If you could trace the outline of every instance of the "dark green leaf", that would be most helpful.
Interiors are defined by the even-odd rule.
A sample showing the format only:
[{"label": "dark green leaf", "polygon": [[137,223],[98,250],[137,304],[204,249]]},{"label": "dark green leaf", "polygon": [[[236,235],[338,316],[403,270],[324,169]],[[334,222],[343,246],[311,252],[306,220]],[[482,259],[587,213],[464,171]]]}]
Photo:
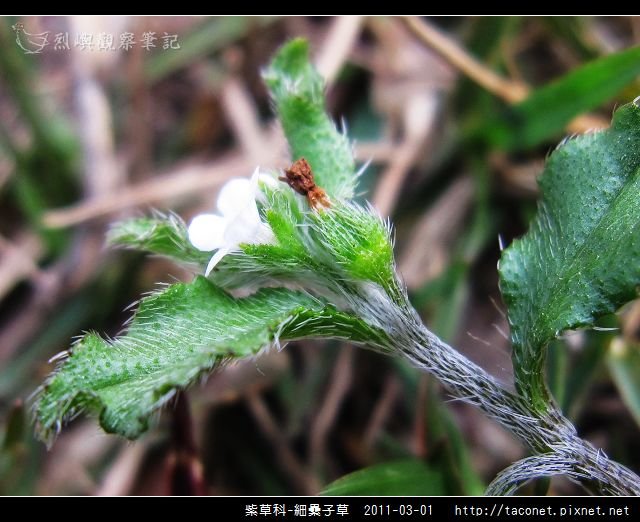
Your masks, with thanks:
[{"label": "dark green leaf", "polygon": [[103,429],[134,439],[147,429],[150,414],[165,404],[178,389],[185,388],[225,359],[252,356],[271,344],[306,337],[337,337],[360,342],[376,334],[360,321],[329,306],[308,294],[281,289],[264,289],[246,298],[235,299],[203,277],[197,277],[191,284],[175,284],[160,293],[144,298],[126,334],[112,341],[105,340],[95,334],[88,334],[73,346],[70,356],[51,377],[40,392],[35,409],[40,435],[47,440],[59,429],[62,423],[84,411],[98,415]]},{"label": "dark green leaf", "polygon": [[198,250],[189,242],[186,226],[182,219],[173,214],[165,216],[159,214],[155,216],[131,219],[115,223],[109,231],[107,240],[110,245],[122,246],[128,248],[146,251],[172,258],[178,261],[206,265],[212,254]]},{"label": "dark green leaf", "polygon": [[347,475],[328,485],[323,491],[322,495],[343,495],[347,496],[366,495],[445,495],[442,475],[419,460],[402,460],[377,465],[357,471]]},{"label": "dark green leaf", "polygon": [[581,136],[565,143],[550,156],[540,181],[542,196],[537,215],[528,233],[505,250],[500,261],[500,282],[504,300],[508,307],[517,383],[526,396],[543,408],[546,400],[543,381],[544,346],[566,329],[592,325],[596,318],[613,311],[636,296],[640,278],[640,135],[640,108],[632,103],[616,111],[611,129],[602,132]]}]

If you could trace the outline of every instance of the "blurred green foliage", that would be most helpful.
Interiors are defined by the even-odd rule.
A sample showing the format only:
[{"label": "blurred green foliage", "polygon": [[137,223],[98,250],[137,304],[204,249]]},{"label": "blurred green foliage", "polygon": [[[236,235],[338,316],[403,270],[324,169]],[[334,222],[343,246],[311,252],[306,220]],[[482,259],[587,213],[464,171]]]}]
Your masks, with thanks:
[{"label": "blurred green foliage", "polygon": [[[394,214],[400,251],[420,218],[463,172],[473,177],[473,202],[462,227],[450,242],[440,273],[411,292],[413,302],[436,333],[451,342],[469,345],[467,330],[481,338],[493,331],[492,322],[501,322],[487,298],[496,294],[495,266],[499,255],[497,233],[507,242],[522,234],[535,207],[534,196],[493,166],[492,159],[502,153],[512,168],[542,159],[566,131],[565,124],[588,111],[607,121],[614,106],[630,102],[638,93],[638,47],[633,47],[632,20],[566,17],[477,17],[431,20],[487,66],[506,76],[518,72],[531,88],[529,97],[511,107],[461,75],[440,94],[442,126],[437,129],[437,165],[422,157],[412,167]],[[487,451],[482,442],[469,437],[464,408],[446,403],[433,381],[418,413],[420,375],[404,364],[359,352],[350,378],[353,384],[346,393],[327,441],[332,457],[317,480],[324,485],[355,469],[365,469],[342,479],[345,486],[380,492],[390,471],[401,469],[441,492],[478,495],[496,470],[481,463]],[[202,19],[174,30],[182,33],[183,52],[143,55],[135,67],[129,59],[110,76],[100,77],[111,102],[114,119],[126,130],[130,117],[149,118],[131,99],[143,99],[153,109],[148,131],[163,164],[182,161],[167,144],[180,141],[185,155],[202,153],[186,139],[189,121],[208,120],[215,128],[205,127],[199,139],[216,143],[207,152],[216,158],[236,147],[218,102],[221,87],[231,74],[242,75],[266,127],[269,102],[264,92],[254,86],[247,70],[256,76],[278,44],[293,36],[312,36],[312,52],[320,48],[330,20],[235,17]],[[11,26],[18,18],[0,20],[0,156],[12,165],[9,177],[0,184],[0,233],[11,240],[18,230],[32,231],[46,245],[38,265],[45,275],[59,265],[75,269],[83,236],[103,240],[106,224],[84,224],[65,230],[44,228],[41,218],[45,211],[81,201],[83,194],[83,177],[71,103],[42,98],[43,87],[56,83],[52,70],[72,74],[62,55],[24,55],[15,44]],[[126,316],[121,309],[173,269],[165,263],[135,255],[102,253],[95,273],[52,303],[38,305],[40,320],[25,325],[30,334],[0,364],[0,494],[40,493],[51,472],[47,466],[62,449],[57,446],[48,454],[29,429],[27,398],[50,369],[42,362],[68,346],[70,337],[86,329],[116,333]],[[638,348],[629,339],[616,346],[616,332],[592,332],[550,346],[547,378],[556,401],[587,435],[608,436],[609,425],[638,421]],[[292,482],[239,394],[213,405],[208,402],[209,388],[194,388],[193,409],[196,427],[208,446],[200,449],[210,492],[284,494],[292,492]],[[269,381],[244,385],[262,392],[286,443],[302,461],[308,458],[308,428],[326,396],[338,357],[338,346],[288,346],[288,364]],[[390,44],[367,25],[347,66],[349,70],[329,92],[329,108],[335,119],[345,116],[352,138],[361,143],[397,138],[389,117],[376,106],[376,84],[391,68],[372,66],[379,50]],[[5,340],[30,312],[34,291],[44,293],[46,288],[22,281],[3,298],[0,337]],[[372,447],[359,452],[363,430],[384,393],[382,378],[391,375],[401,383],[401,395]],[[155,439],[143,439],[146,457],[138,468],[138,491],[160,473],[153,466],[165,456],[170,429],[162,422]],[[623,455],[625,464],[638,470],[637,425],[610,436],[608,454]],[[602,413],[596,395],[614,384],[632,414],[609,417]],[[408,447],[416,421],[426,424],[425,436],[438,449],[416,458]],[[88,471],[98,485],[116,461],[116,450],[105,450]],[[360,188],[372,194],[385,163],[371,166],[362,176]],[[119,154],[139,144],[126,133],[116,133]],[[91,493],[94,489],[59,482],[55,492]],[[246,59],[240,70],[229,66],[227,51],[238,52]],[[474,356],[501,349],[472,343]],[[201,88],[192,80],[205,70],[208,84]],[[618,326],[625,316],[611,316],[603,326]],[[18,123],[5,116],[15,111]],[[73,423],[70,435],[83,424]],[[180,208],[187,214],[196,206]]]}]

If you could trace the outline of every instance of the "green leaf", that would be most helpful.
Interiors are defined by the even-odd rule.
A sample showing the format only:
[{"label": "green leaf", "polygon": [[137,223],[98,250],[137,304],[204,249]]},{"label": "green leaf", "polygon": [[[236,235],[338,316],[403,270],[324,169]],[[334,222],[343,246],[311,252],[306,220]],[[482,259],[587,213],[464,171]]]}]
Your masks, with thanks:
[{"label": "green leaf", "polygon": [[209,261],[211,254],[197,250],[188,239],[187,227],[182,219],[174,214],[164,215],[157,213],[152,217],[136,218],[118,222],[110,228],[107,238],[108,244],[146,251],[161,255],[183,262],[204,265]]},{"label": "green leaf", "polygon": [[562,340],[555,340],[550,342],[547,347],[546,368],[546,378],[548,387],[556,402],[566,415],[567,411],[564,407],[568,376],[570,372],[569,366],[569,359],[570,355],[565,344]]},{"label": "green leaf", "polygon": [[[556,402],[565,416],[572,420],[578,418],[583,408],[587,393],[590,389],[604,362],[607,348],[614,336],[612,331],[602,331],[595,330],[585,332],[585,341],[581,349],[577,351],[568,349],[566,342],[560,340],[551,342],[548,347],[547,366],[547,378],[550,389]],[[598,321],[597,327],[608,328],[614,328],[618,321],[609,321],[616,316],[610,315]]]},{"label": "green leaf", "polygon": [[374,282],[390,292],[396,292],[396,284],[392,241],[388,225],[369,209],[353,203],[339,203],[326,210],[301,212],[297,201],[292,201],[285,189],[267,193],[267,204],[261,209],[277,240],[276,244],[241,245],[241,251],[227,256],[214,271],[212,279],[223,288],[235,288],[247,285],[256,285],[268,282],[294,282],[325,295],[339,283],[343,289],[349,282]]},{"label": "green leaf", "polygon": [[516,381],[519,388],[536,406],[544,409],[547,398],[543,380],[544,346],[566,329],[592,325],[596,318],[613,311],[636,296],[640,278],[640,125],[640,108],[633,104],[622,107],[616,112],[610,129],[569,140],[550,156],[540,181],[542,196],[537,215],[527,234],[504,251],[500,263],[500,286],[509,314]]},{"label": "green leaf", "polygon": [[561,133],[568,123],[577,115],[593,109],[610,100],[624,88],[640,75],[640,47],[635,47],[630,49],[593,61],[567,74],[558,80],[542,87],[533,92],[522,102],[506,109],[499,119],[489,122],[484,131],[494,145],[509,149],[523,149],[530,148],[541,143],[545,140]]},{"label": "green leaf", "polygon": [[[353,203],[342,202],[322,211],[305,211],[302,205],[304,200],[283,183],[281,189],[265,190],[265,199],[258,204],[263,219],[272,229],[277,242],[265,244],[243,244],[239,250],[226,256],[210,276],[215,283],[224,288],[231,289],[247,285],[253,287],[274,282],[294,282],[308,288],[327,288],[331,281],[368,281],[377,283],[386,289],[395,289],[393,248],[389,226],[372,210]],[[186,225],[178,216],[157,214],[153,217],[132,219],[115,224],[109,232],[108,240],[110,244],[143,250],[172,258],[180,262],[197,264],[204,269],[212,253],[198,251],[189,243]]]},{"label": "green leaf", "polygon": [[578,355],[577,360],[572,362],[568,369],[568,374],[564,382],[565,388],[561,405],[561,409],[569,419],[576,419],[584,406],[585,400],[596,376],[603,363],[605,351],[602,343],[595,339],[590,339],[585,347]]},{"label": "green leaf", "polygon": [[165,404],[174,394],[176,389],[183,389],[226,359],[254,355],[269,344],[307,337],[336,337],[359,342],[380,335],[361,321],[341,312],[308,294],[281,289],[263,289],[249,297],[235,299],[203,277],[197,277],[191,284],[174,284],[162,292],[144,298],[126,334],[112,341],[103,339],[95,334],[88,334],[73,346],[70,356],[49,379],[40,392],[35,409],[41,438],[50,440],[62,423],[85,411],[99,416],[101,425],[105,431],[135,438],[147,429],[150,414]]},{"label": "green leaf", "polygon": [[336,264],[340,266],[349,279],[353,279],[374,282],[389,290],[395,283],[394,257],[390,229],[373,211],[354,204],[345,204],[333,207],[325,211],[313,213],[311,217],[315,239],[320,248],[316,248],[316,258],[324,259],[324,263],[328,268]]},{"label": "green leaf", "polygon": [[325,110],[324,91],[324,80],[309,62],[308,43],[302,39],[294,39],[283,46],[278,52],[263,76],[274,100],[276,108],[290,147],[293,159],[305,158],[311,165],[317,185],[323,188],[332,199],[353,199],[356,182],[355,165],[351,145],[346,137],[338,131]]},{"label": "green leaf", "polygon": [[612,377],[624,401],[636,422],[640,427],[640,346],[625,343],[620,337],[613,340],[607,355],[607,362]]},{"label": "green leaf", "polygon": [[364,495],[444,495],[445,491],[442,477],[440,473],[432,469],[420,460],[401,460],[372,466],[347,475],[330,484],[322,491],[321,495],[343,495],[347,496]]}]

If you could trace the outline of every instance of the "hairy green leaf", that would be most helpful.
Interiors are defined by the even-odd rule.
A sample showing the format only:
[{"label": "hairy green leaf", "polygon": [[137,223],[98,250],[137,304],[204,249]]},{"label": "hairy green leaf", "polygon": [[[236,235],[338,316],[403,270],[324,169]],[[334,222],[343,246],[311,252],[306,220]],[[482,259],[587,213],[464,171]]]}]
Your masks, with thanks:
[{"label": "hairy green leaf", "polygon": [[523,149],[532,147],[557,134],[561,134],[564,128],[572,119],[580,114],[593,109],[611,99],[636,78],[640,75],[640,47],[635,47],[588,63],[557,80],[534,91],[523,101],[507,109],[501,117],[487,124],[486,132],[493,144],[510,149]]},{"label": "hairy green leaf", "polygon": [[550,156],[540,181],[542,196],[537,215],[527,234],[504,251],[500,263],[500,282],[503,296],[508,308],[517,384],[523,393],[538,406],[543,408],[546,400],[542,369],[545,345],[566,329],[592,325],[596,318],[613,311],[636,296],[640,278],[640,143],[640,108],[632,103],[622,107],[615,113],[611,128],[602,132],[584,135],[563,144]]},{"label": "hairy green leaf", "polygon": [[353,204],[335,206],[324,212],[320,212],[312,214],[313,232],[322,248],[318,249],[318,258],[323,252],[326,265],[338,264],[350,278],[378,283],[384,288],[390,287],[395,280],[393,251],[389,228],[373,211]]},{"label": "hairy green leaf", "polygon": [[446,494],[444,483],[441,473],[431,468],[423,462],[416,460],[402,460],[375,465],[349,474],[328,485],[323,491],[323,495],[442,495]]},{"label": "hairy green leaf", "polygon": [[[281,188],[266,191],[265,197],[259,204],[260,212],[273,231],[276,241],[268,244],[242,244],[240,250],[225,257],[210,277],[222,288],[237,288],[245,285],[256,287],[268,282],[293,282],[312,289],[327,287],[328,280],[339,281],[370,281],[390,290],[395,284],[393,249],[389,226],[372,209],[343,201],[321,212],[304,209],[301,198],[283,183]],[[115,224],[110,231],[108,240],[110,244],[143,250],[172,258],[180,262],[196,264],[204,268],[211,257],[211,253],[198,251],[189,241],[185,224],[178,216],[157,214],[153,217],[132,219]]]},{"label": "hairy green leaf", "polygon": [[351,145],[345,135],[339,132],[325,110],[324,91],[324,80],[309,62],[308,43],[302,39],[295,39],[284,45],[278,52],[263,76],[274,100],[277,111],[288,141],[293,159],[306,158],[313,170],[316,183],[326,191],[330,197],[338,199],[353,199],[356,182],[355,167]]},{"label": "hairy green leaf", "polygon": [[199,251],[189,242],[186,225],[182,219],[174,214],[164,215],[158,213],[154,216],[131,219],[115,223],[109,231],[107,239],[109,244],[150,252],[161,255],[183,262],[201,264],[205,265],[211,257],[210,253]]},{"label": "hairy green leaf", "polygon": [[84,411],[99,416],[102,429],[134,439],[147,429],[150,415],[168,401],[177,389],[185,388],[224,360],[253,355],[270,344],[307,337],[337,337],[359,342],[381,335],[361,321],[341,312],[308,294],[281,289],[263,289],[251,296],[239,299],[234,298],[203,277],[197,277],[191,284],[174,284],[162,292],[144,298],[126,334],[114,340],[105,340],[95,334],[88,334],[72,347],[70,356],[50,378],[41,390],[35,408],[40,434],[45,439],[50,439],[65,421]]},{"label": "hairy green leaf", "polygon": [[335,287],[335,282],[374,282],[386,289],[394,289],[396,284],[392,243],[389,226],[372,210],[350,202],[339,202],[330,208],[320,211],[301,209],[301,196],[294,195],[291,189],[283,185],[281,189],[266,192],[266,200],[261,205],[261,212],[273,231],[277,242],[273,244],[251,244],[241,245],[241,251],[227,256],[212,274],[213,281],[225,288],[232,288],[248,285],[254,286],[267,282],[294,282],[325,295],[328,287]]}]

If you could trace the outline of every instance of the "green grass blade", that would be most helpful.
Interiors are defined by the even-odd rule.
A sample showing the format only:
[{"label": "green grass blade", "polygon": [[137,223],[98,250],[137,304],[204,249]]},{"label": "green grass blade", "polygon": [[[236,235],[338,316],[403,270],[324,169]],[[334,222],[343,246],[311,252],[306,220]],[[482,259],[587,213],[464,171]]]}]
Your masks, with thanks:
[{"label": "green grass blade", "polygon": [[526,149],[537,145],[550,138],[557,137],[574,117],[591,110],[612,99],[626,86],[640,75],[640,47],[635,47],[588,63],[557,80],[534,91],[523,101],[510,108],[506,108],[504,114],[487,124],[484,131],[492,144],[507,149]]},{"label": "green grass blade", "polygon": [[635,421],[640,427],[640,350],[638,346],[624,343],[625,342],[618,338],[613,341],[607,354],[607,362],[612,378]]},{"label": "green grass blade", "polygon": [[349,474],[330,484],[322,491],[321,495],[342,495],[346,496],[369,495],[445,495],[445,490],[442,475],[419,460],[402,460],[375,465]]}]

